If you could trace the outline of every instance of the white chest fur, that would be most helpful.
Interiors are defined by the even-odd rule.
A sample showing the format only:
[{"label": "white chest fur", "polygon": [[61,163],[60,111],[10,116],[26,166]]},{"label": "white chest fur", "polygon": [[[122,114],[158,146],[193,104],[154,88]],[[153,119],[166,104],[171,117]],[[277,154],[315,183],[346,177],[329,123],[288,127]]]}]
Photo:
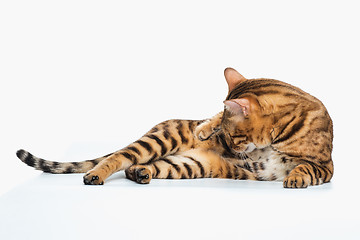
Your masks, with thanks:
[{"label": "white chest fur", "polygon": [[270,147],[268,147],[261,149],[255,149],[251,152],[247,153],[248,158],[245,160],[258,180],[283,180],[289,173],[297,164],[289,157],[281,153],[276,151]]}]

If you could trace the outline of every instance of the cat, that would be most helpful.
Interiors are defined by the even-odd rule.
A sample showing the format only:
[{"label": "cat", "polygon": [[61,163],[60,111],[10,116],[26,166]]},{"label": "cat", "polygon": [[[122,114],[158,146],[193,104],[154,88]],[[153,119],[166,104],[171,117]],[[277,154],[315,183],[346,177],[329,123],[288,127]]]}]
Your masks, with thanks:
[{"label": "cat", "polygon": [[137,141],[118,151],[96,159],[79,162],[61,162],[49,161],[36,157],[24,150],[17,151],[17,156],[28,165],[42,171],[52,173],[86,173],[83,178],[84,184],[91,185],[102,185],[109,176],[117,171],[124,170],[127,178],[141,184],[149,184],[152,178],[167,179],[213,178],[246,179],[264,181],[283,181],[283,188],[305,188],[311,185],[317,185],[329,182],[333,175],[333,162],[331,157],[333,134],[333,123],[325,107],[320,100],[294,86],[277,80],[267,79],[247,79],[234,69],[228,68],[223,72],[228,85],[228,95],[224,103],[224,110],[213,117],[205,120],[169,120],[158,124]]}]

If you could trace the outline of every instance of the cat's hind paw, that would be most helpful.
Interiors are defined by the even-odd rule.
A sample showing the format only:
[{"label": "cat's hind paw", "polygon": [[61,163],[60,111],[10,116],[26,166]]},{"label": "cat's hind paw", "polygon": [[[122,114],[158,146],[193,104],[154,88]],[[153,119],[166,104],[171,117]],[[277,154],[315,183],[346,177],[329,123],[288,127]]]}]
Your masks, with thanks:
[{"label": "cat's hind paw", "polygon": [[143,165],[134,165],[129,168],[125,170],[126,177],[129,179],[141,184],[149,184],[152,178],[152,174],[149,168]]},{"label": "cat's hind paw", "polygon": [[104,183],[103,179],[98,175],[96,173],[88,172],[88,173],[84,175],[83,180],[84,184],[87,185],[103,185]]}]

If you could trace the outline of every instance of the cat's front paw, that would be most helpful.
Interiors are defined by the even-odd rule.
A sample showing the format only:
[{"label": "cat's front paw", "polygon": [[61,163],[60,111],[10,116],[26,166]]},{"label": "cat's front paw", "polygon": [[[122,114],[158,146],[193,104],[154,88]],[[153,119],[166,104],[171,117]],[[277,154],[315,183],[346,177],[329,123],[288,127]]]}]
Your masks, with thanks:
[{"label": "cat's front paw", "polygon": [[307,188],[310,184],[311,182],[308,175],[290,173],[284,180],[283,184],[284,188]]},{"label": "cat's front paw", "polygon": [[141,184],[149,184],[152,178],[152,174],[149,168],[145,166],[141,165],[134,165],[129,168],[125,170],[126,177],[129,179]]},{"label": "cat's front paw", "polygon": [[86,173],[83,178],[84,184],[87,185],[103,185],[104,183],[103,179],[102,178],[102,177],[97,174],[95,173],[97,172],[93,172],[89,171],[91,172]]},{"label": "cat's front paw", "polygon": [[196,128],[195,133],[195,134],[200,141],[205,141],[211,138],[219,129],[218,125],[214,125],[211,121],[208,121],[201,124]]}]

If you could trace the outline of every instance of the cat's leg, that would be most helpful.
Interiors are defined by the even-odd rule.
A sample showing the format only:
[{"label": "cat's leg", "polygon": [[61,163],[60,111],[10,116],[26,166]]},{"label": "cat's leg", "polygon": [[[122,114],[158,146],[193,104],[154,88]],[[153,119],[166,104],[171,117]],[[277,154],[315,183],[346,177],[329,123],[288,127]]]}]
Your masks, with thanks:
[{"label": "cat's leg", "polygon": [[199,149],[193,149],[177,155],[172,155],[165,157],[144,165],[132,165],[129,169],[125,170],[127,178],[139,183],[145,184],[150,182],[152,178],[165,179],[182,179],[205,178],[218,178],[241,179],[243,180],[248,179],[256,180],[252,172],[223,158],[217,154],[211,151],[207,151]]},{"label": "cat's leg", "polygon": [[169,120],[157,125],[141,138],[123,149],[112,154],[98,164],[91,170],[86,173],[84,177],[84,183],[88,185],[100,185],[104,183],[105,179],[115,172],[126,169],[135,164],[145,164],[150,161],[153,161],[166,156],[191,149],[194,145],[194,135],[193,133],[196,127],[204,121],[182,120]]},{"label": "cat's leg", "polygon": [[[331,169],[333,169],[332,166],[325,166],[327,165],[321,166],[309,161],[305,161],[294,168],[284,180],[283,185],[286,188],[305,188],[311,185],[318,185],[324,183],[329,182],[332,177],[333,173]],[[332,165],[332,160],[328,163]]]}]

